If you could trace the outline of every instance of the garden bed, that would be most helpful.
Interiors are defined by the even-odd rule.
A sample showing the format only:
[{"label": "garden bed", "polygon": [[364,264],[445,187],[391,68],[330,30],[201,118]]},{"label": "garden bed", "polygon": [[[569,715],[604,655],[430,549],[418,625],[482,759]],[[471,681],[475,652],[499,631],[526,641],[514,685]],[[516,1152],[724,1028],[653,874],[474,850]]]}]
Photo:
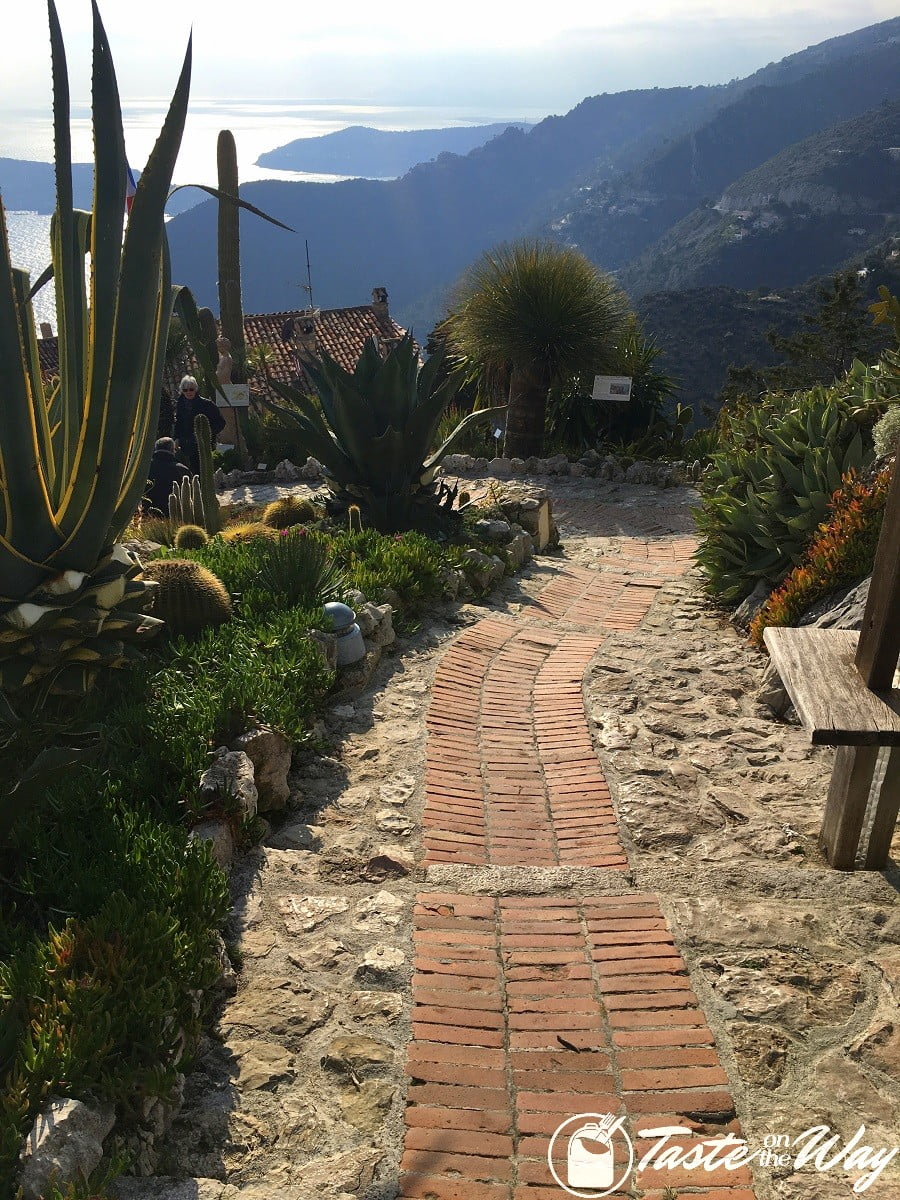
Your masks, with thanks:
[{"label": "garden bed", "polygon": [[[213,817],[229,826],[233,843],[246,850],[269,826],[241,812],[230,796],[200,791],[197,784],[213,753],[257,725],[280,730],[295,747],[315,748],[322,731],[319,721],[337,681],[313,629],[322,627],[320,603],[299,604],[258,584],[264,537],[227,544],[218,538],[195,550],[161,550],[159,558],[188,557],[220,576],[234,604],[234,620],[194,636],[159,639],[133,669],[105,675],[76,713],[62,701],[48,700],[39,724],[17,740],[5,773],[13,777],[21,759],[62,737],[91,745],[91,756],[47,790],[43,802],[20,818],[3,849],[0,880],[0,1192],[12,1193],[23,1136],[53,1095],[115,1105],[116,1127],[104,1150],[120,1168],[139,1163],[144,1172],[153,1165],[147,1131],[166,1123],[178,1105],[183,1074],[192,1064],[222,970],[220,930],[230,907],[227,879],[209,845],[190,831]],[[328,547],[344,594],[390,603],[401,631],[413,629],[427,607],[462,593],[484,592],[503,576],[505,552],[459,530],[457,538],[439,543],[416,533],[388,536],[361,529],[339,529],[320,519],[303,535]],[[473,566],[472,550],[493,565],[487,576]]]}]

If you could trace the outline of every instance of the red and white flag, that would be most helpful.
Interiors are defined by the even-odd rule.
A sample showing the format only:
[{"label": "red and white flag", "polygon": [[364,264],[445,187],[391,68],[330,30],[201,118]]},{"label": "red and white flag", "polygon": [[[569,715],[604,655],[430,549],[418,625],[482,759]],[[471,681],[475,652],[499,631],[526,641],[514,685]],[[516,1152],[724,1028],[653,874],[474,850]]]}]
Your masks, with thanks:
[{"label": "red and white flag", "polygon": [[136,184],[132,170],[128,164],[126,164],[126,183],[125,202],[126,212],[130,215],[134,198],[136,191]]}]

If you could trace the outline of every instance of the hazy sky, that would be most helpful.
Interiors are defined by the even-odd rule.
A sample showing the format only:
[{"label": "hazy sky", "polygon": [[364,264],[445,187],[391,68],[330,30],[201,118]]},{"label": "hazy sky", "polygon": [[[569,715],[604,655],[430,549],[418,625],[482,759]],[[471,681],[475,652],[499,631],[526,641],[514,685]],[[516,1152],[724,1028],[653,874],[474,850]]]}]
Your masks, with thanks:
[{"label": "hazy sky", "polygon": [[[192,24],[195,50],[193,96],[214,99],[267,98],[503,107],[512,118],[519,107],[562,113],[588,94],[659,85],[725,82],[807,46],[897,15],[897,0],[645,0],[640,4],[603,4],[601,0],[561,0],[539,4],[491,0],[456,0],[452,5],[403,0],[380,6],[368,0],[342,0],[338,4],[310,5],[294,0],[153,0],[145,6],[130,0],[99,0],[112,47],[123,102],[170,94]],[[14,45],[8,43],[0,85],[0,108],[5,111],[49,104],[49,56],[46,12],[42,0],[20,0]],[[58,0],[75,101],[89,99],[90,0]]]}]

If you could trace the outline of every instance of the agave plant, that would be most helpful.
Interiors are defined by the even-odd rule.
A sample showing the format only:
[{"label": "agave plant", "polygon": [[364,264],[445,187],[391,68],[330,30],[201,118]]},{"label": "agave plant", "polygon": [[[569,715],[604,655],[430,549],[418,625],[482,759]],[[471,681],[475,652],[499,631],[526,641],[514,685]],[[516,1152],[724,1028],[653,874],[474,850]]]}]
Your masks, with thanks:
[{"label": "agave plant", "polygon": [[288,408],[265,401],[272,410],[298,427],[304,450],[319,460],[327,470],[329,486],[341,504],[359,506],[365,523],[385,532],[428,527],[452,505],[454,493],[435,479],[439,463],[468,428],[505,410],[501,408],[484,409],[467,416],[433,454],[429,454],[442,416],[462,383],[462,372],[453,372],[439,383],[443,355],[436,354],[421,368],[412,335],[407,335],[382,359],[374,340],[368,340],[352,375],[324,352],[318,366],[303,364],[318,393],[322,412],[303,392],[271,380],[272,389],[292,406]]},{"label": "agave plant", "polygon": [[[67,64],[55,3],[49,0],[57,204],[51,227],[52,263],[59,328],[59,381],[46,398],[41,378],[28,275],[11,267],[5,223],[0,214],[0,500],[0,688],[13,693],[51,675],[53,691],[79,692],[89,687],[100,665],[122,665],[137,653],[134,643],[154,633],[160,623],[139,612],[147,585],[137,579],[141,566],[117,541],[135,512],[145,487],[156,431],[167,335],[176,294],[171,285],[163,212],[186,118],[191,64],[190,43],[164,126],[140,180],[125,228],[126,160],[118,90],[107,38],[94,0],[92,102],[95,146],[94,199],[91,213],[73,210]],[[85,254],[91,254],[90,287],[85,284]]]},{"label": "agave plant", "polygon": [[731,420],[724,449],[712,455],[712,465],[703,480],[702,508],[695,513],[702,540],[696,558],[706,577],[709,590],[731,604],[751,592],[758,579],[777,584],[800,559],[817,527],[826,516],[830,499],[847,473],[860,471],[873,457],[837,386],[828,390],[819,385],[810,391],[792,395],[774,394]]}]

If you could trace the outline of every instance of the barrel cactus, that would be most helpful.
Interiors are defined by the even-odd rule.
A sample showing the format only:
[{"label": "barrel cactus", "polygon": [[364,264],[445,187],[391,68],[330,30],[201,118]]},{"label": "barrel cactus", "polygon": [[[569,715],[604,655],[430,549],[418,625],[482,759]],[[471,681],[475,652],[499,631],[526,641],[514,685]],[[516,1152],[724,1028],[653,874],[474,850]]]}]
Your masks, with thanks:
[{"label": "barrel cactus", "polygon": [[198,549],[208,544],[209,539],[205,529],[198,525],[188,524],[182,526],[175,532],[174,545],[176,549],[186,550],[191,549]]},{"label": "barrel cactus", "polygon": [[278,536],[278,531],[261,522],[244,522],[227,527],[222,531],[221,538],[227,542],[237,542],[248,541],[259,538],[269,539]]},{"label": "barrel cactus", "polygon": [[156,584],[152,597],[152,614],[163,621],[173,634],[194,635],[207,628],[216,627],[229,621],[232,616],[231,598],[221,579],[202,565],[192,560],[173,558],[151,562],[144,570],[144,579]]},{"label": "barrel cactus", "polygon": [[285,495],[269,503],[262,514],[262,522],[266,525],[278,530],[286,529],[296,525],[315,521],[320,515],[314,504],[308,498],[292,495]]}]

